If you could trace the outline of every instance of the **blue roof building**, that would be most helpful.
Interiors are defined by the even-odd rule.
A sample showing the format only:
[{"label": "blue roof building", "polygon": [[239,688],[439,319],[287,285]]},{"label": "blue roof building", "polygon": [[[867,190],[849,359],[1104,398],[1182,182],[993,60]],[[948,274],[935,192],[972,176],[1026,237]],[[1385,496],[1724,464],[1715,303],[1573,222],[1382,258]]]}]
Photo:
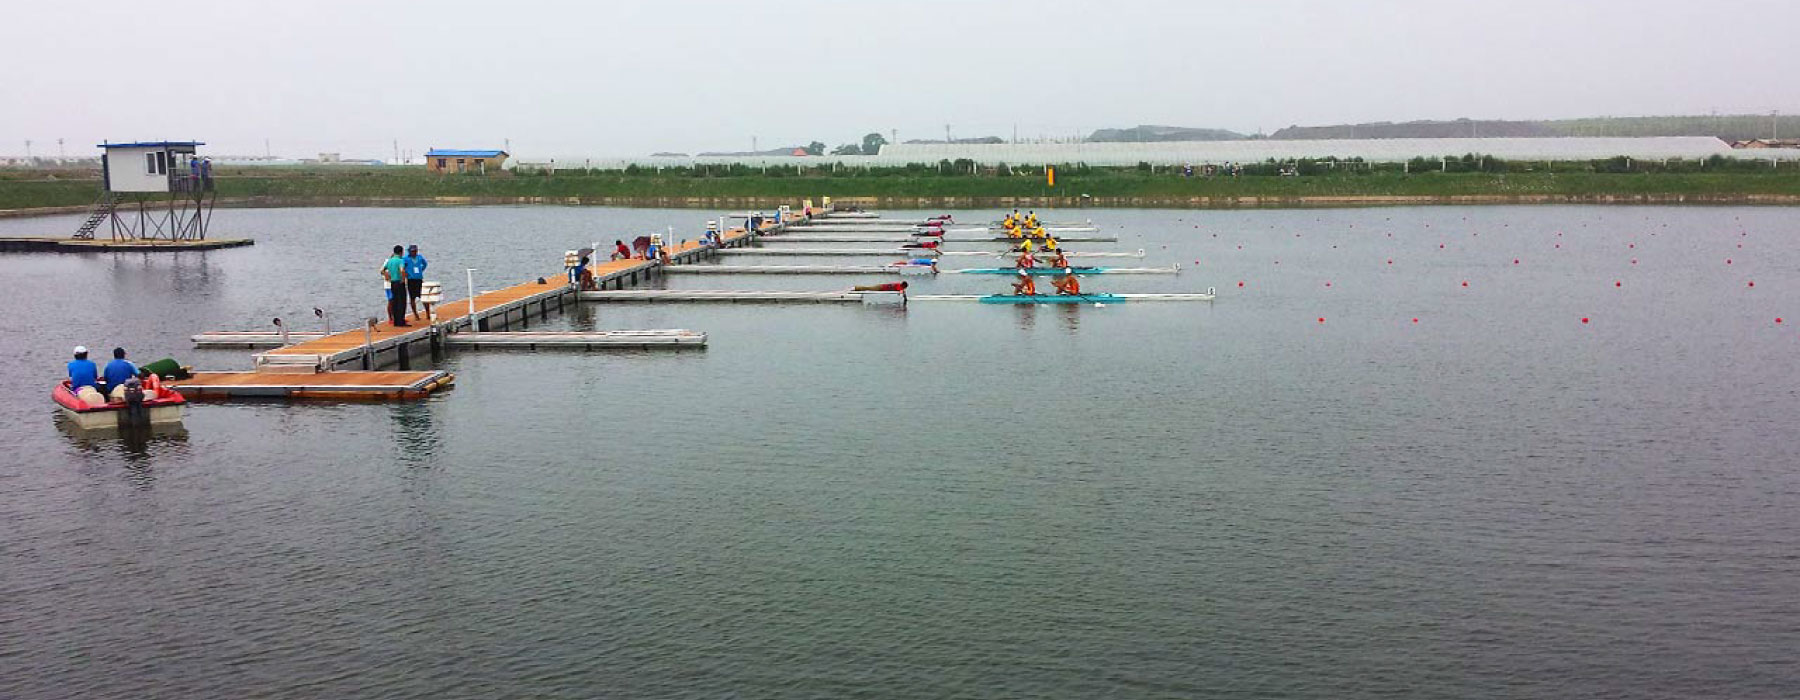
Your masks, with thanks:
[{"label": "blue roof building", "polygon": [[464,173],[468,172],[485,173],[489,167],[499,169],[510,155],[504,150],[439,149],[433,148],[426,153],[427,169],[435,173]]}]

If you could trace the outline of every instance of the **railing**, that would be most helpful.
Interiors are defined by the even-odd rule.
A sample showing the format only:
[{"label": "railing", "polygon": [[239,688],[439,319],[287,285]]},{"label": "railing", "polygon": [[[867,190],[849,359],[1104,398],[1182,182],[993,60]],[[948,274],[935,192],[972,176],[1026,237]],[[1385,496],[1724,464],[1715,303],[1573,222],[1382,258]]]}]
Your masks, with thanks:
[{"label": "railing", "polygon": [[171,179],[171,191],[178,193],[194,193],[214,191],[215,185],[210,173],[189,170],[173,173]]}]

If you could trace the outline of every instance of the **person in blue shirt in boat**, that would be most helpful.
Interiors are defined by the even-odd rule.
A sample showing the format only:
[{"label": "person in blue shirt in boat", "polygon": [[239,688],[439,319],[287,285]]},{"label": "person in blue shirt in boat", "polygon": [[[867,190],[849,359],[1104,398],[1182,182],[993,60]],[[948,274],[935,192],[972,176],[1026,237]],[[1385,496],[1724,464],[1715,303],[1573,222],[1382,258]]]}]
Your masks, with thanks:
[{"label": "person in blue shirt in boat", "polygon": [[83,386],[98,388],[99,368],[94,362],[88,359],[88,349],[84,346],[76,346],[73,350],[74,358],[67,366],[72,392],[78,392]]},{"label": "person in blue shirt in boat", "polygon": [[103,393],[110,395],[114,394],[130,380],[136,377],[138,373],[137,367],[126,359],[126,350],[121,347],[115,347],[113,351],[113,359],[106,366],[102,374],[104,384]]},{"label": "person in blue shirt in boat", "polygon": [[402,258],[402,265],[406,280],[407,293],[414,320],[420,320],[419,299],[422,293],[423,276],[428,265],[427,259],[419,253],[417,243],[409,246],[408,254]]}]

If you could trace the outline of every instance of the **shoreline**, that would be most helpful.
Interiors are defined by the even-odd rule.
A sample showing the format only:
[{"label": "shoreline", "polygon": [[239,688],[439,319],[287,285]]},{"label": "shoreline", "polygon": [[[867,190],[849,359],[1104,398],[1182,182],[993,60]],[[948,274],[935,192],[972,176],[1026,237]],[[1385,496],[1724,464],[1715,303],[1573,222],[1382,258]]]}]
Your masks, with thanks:
[{"label": "shoreline", "polygon": [[[840,206],[893,210],[1027,208],[1062,209],[1300,209],[1405,206],[1593,204],[1597,205],[1800,206],[1800,194],[1745,194],[1671,193],[1667,194],[1482,194],[1436,195],[1150,196],[1050,197],[962,196],[833,196],[831,201]],[[219,198],[218,208],[296,208],[331,207],[416,208],[531,205],[685,209],[773,209],[782,205],[798,206],[797,198],[777,196],[566,196],[449,196],[407,197],[346,195],[342,196],[262,196]],[[89,205],[0,209],[0,219],[82,214],[91,210]]]}]

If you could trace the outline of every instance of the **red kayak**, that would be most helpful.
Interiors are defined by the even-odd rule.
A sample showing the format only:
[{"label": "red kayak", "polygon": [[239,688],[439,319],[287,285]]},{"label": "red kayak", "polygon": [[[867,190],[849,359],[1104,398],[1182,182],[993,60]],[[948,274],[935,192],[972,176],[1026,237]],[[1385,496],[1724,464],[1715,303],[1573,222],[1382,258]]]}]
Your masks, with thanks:
[{"label": "red kayak", "polygon": [[[97,406],[90,405],[78,397],[72,389],[70,381],[65,379],[53,387],[51,394],[53,400],[60,408],[62,413],[80,428],[106,428],[132,423],[135,406],[123,401]],[[141,420],[148,424],[176,424],[181,422],[186,401],[182,395],[173,389],[165,387],[153,397],[146,391],[141,403],[142,411],[139,415]]]}]

